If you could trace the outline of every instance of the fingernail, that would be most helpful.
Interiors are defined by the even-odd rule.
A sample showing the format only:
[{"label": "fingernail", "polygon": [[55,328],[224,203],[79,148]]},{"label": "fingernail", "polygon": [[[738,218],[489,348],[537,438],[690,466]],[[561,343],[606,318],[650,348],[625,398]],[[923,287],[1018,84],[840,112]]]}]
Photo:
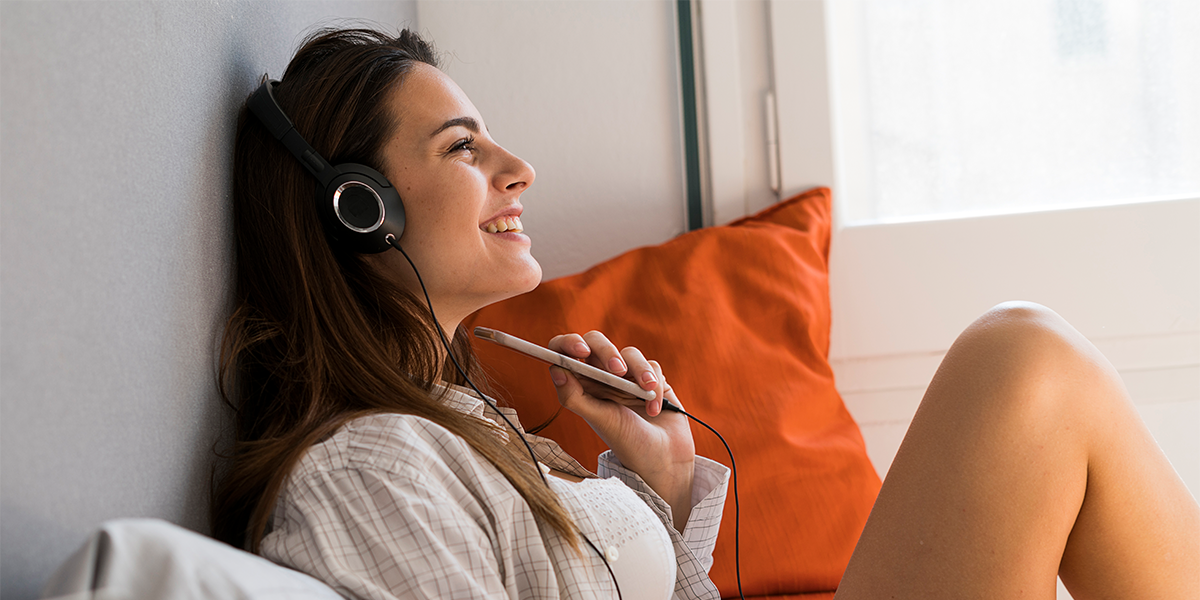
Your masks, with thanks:
[{"label": "fingernail", "polygon": [[550,367],[550,373],[553,384],[560,387],[565,384],[567,380],[565,372],[561,369],[556,367]]},{"label": "fingernail", "polygon": [[642,375],[642,379],[643,383],[657,383],[657,379],[653,372],[647,371]]},{"label": "fingernail", "polygon": [[576,353],[581,354],[590,354],[590,348],[583,342],[578,342],[574,347]]},{"label": "fingernail", "polygon": [[626,366],[620,358],[616,357],[611,357],[609,363],[609,370],[615,372],[622,372],[626,370]]}]

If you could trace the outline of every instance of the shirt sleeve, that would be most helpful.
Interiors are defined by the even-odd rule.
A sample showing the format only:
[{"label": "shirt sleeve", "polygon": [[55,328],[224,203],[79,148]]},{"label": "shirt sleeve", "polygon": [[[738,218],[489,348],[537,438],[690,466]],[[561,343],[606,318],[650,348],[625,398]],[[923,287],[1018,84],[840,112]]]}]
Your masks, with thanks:
[{"label": "shirt sleeve", "polygon": [[493,540],[471,500],[413,470],[398,473],[369,469],[349,468],[309,473],[306,481],[292,488],[301,491],[276,514],[276,529],[264,539],[262,552],[266,557],[317,576],[345,596],[382,599],[403,598],[507,598],[502,568]]},{"label": "shirt sleeve", "polygon": [[[671,506],[645,483],[639,475],[623,465],[610,449],[598,457],[598,474],[602,477],[616,477],[641,497],[664,524],[675,546],[679,572],[677,578],[677,593],[681,587],[712,587],[713,593],[716,589],[706,575],[713,565],[713,555],[727,492],[730,473],[728,468],[710,459],[697,456],[695,462],[692,495],[692,509],[687,523],[682,534],[674,528]],[[697,567],[704,570],[697,573]]]}]

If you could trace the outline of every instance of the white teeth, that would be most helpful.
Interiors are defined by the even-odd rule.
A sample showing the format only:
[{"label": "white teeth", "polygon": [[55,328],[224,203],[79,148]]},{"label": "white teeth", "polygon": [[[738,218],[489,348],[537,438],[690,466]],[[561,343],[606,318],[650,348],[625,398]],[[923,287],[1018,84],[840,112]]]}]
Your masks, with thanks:
[{"label": "white teeth", "polygon": [[485,230],[489,233],[514,232],[521,232],[523,229],[519,217],[504,217],[486,225]]}]

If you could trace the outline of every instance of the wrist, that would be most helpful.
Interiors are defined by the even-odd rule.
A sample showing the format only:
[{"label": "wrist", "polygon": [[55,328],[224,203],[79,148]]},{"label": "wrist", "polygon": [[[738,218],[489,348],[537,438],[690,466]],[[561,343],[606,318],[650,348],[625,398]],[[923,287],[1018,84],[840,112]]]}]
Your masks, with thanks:
[{"label": "wrist", "polygon": [[643,481],[671,506],[672,520],[676,529],[682,533],[690,516],[692,504],[692,492],[694,481],[694,460],[676,465],[671,473],[649,478],[643,477]]}]

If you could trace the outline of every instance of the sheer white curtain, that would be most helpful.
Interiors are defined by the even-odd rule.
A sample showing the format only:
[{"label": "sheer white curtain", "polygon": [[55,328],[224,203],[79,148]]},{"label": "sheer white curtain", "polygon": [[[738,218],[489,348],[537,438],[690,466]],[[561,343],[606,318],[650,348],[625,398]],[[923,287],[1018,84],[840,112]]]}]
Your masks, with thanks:
[{"label": "sheer white curtain", "polygon": [[1008,0],[1001,2],[946,0],[840,0],[829,9],[846,12],[829,33],[834,52],[853,58],[839,61],[837,77],[857,78],[849,87],[862,98],[836,98],[839,122],[862,138],[853,142],[860,151],[844,155],[865,177],[861,193],[843,205],[848,221],[870,221],[964,212],[1004,212],[1034,208],[1091,205],[1200,193],[1200,3],[1193,0]]}]

